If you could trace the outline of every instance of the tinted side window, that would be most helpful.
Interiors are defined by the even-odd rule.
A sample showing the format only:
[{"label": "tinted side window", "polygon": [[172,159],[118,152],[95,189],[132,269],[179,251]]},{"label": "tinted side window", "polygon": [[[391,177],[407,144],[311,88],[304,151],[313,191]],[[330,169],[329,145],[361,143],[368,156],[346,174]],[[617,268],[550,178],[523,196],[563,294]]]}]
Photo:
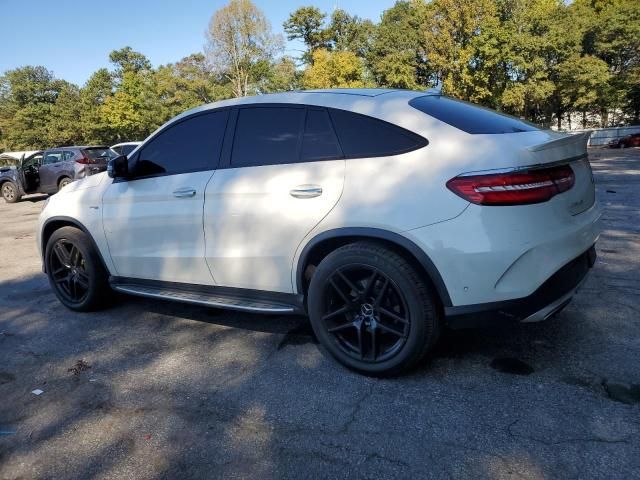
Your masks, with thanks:
[{"label": "tinted side window", "polygon": [[256,107],[254,108],[241,108],[238,113],[231,160],[231,167],[239,167],[293,163],[298,162],[301,131],[306,109],[300,108],[272,107]]},{"label": "tinted side window", "polygon": [[134,168],[134,175],[137,177],[153,175],[174,174],[215,169],[218,164],[228,116],[228,110],[224,110],[195,116],[179,122],[167,128],[150,141],[142,150]]},{"label": "tinted side window", "polygon": [[23,167],[24,168],[41,165],[43,158],[43,154],[36,154],[24,160]]},{"label": "tinted side window", "polygon": [[367,116],[341,110],[332,109],[330,112],[342,150],[346,158],[388,156],[407,152],[425,146],[428,142],[423,138],[398,126]]},{"label": "tinted side window", "polygon": [[126,145],[118,148],[120,148],[120,150],[118,153],[122,155],[128,155],[138,146],[136,145]]},{"label": "tinted side window", "polygon": [[301,161],[310,161],[330,159],[342,158],[342,154],[338,145],[328,114],[325,110],[308,109],[307,112],[302,146]]},{"label": "tinted side window", "polygon": [[442,96],[423,96],[409,100],[409,105],[447,124],[471,134],[495,134],[512,133],[539,130],[536,126],[511,116],[465,102]]},{"label": "tinted side window", "polygon": [[64,161],[69,161],[74,158],[75,154],[73,151],[63,151]]},{"label": "tinted side window", "polygon": [[83,150],[84,155],[93,161],[98,160],[102,160],[107,161],[111,159],[111,158],[115,158],[116,154],[114,151],[107,147],[108,148],[90,148]]},{"label": "tinted side window", "polygon": [[57,163],[61,161],[62,161],[62,152],[49,152],[51,153],[47,153],[44,159],[44,164],[50,164]]}]

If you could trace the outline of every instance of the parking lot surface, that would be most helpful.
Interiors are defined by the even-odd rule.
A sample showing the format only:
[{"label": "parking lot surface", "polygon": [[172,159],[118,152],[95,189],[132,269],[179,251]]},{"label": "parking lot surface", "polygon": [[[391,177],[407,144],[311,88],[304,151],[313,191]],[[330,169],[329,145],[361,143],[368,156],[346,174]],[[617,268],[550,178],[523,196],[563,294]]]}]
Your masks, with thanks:
[{"label": "parking lot surface", "polygon": [[0,201],[0,479],[64,478],[498,478],[640,478],[640,149],[590,151],[599,198],[604,209],[603,232],[597,247],[599,258],[585,285],[567,309],[545,323],[446,333],[433,357],[413,374],[395,379],[378,380],[351,373],[327,358],[316,345],[305,318],[251,315],[120,296],[113,308],[92,314],[73,313],[59,305],[41,271],[35,243],[35,227],[45,197],[32,197],[11,206]]}]

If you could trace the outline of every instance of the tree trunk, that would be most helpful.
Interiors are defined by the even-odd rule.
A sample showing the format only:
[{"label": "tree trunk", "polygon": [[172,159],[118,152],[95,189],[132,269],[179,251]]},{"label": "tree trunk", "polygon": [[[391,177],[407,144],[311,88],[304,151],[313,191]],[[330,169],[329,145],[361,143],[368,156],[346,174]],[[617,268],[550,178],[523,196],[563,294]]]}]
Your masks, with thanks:
[{"label": "tree trunk", "polygon": [[601,126],[602,128],[606,128],[608,125],[608,110],[606,109],[602,109],[601,112]]},{"label": "tree trunk", "polygon": [[582,113],[582,128],[585,129],[586,129],[586,110],[583,110]]}]

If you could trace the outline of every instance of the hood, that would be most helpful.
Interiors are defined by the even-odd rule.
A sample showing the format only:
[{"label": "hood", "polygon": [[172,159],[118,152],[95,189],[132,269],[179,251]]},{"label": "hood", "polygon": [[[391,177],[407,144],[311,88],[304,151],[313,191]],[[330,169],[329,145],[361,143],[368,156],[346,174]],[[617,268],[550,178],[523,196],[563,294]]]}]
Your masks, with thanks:
[{"label": "hood", "polygon": [[4,167],[0,167],[0,177],[5,176],[15,177],[16,171],[17,171],[15,166],[2,166]]}]

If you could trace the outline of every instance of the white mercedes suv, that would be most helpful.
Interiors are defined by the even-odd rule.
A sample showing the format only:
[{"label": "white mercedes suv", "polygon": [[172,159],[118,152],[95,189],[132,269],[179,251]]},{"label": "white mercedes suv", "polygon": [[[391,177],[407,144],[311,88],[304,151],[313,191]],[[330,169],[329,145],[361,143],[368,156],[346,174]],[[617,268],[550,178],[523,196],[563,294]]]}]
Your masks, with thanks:
[{"label": "white mercedes suv", "polygon": [[595,201],[594,182],[586,151],[586,135],[561,135],[495,112],[433,93],[375,89],[292,92],[222,101],[187,111],[162,126],[126,157],[112,159],[108,171],[73,183],[49,200],[40,217],[38,243],[51,286],[63,305],[82,312],[108,304],[111,290],[142,296],[252,312],[308,314],[317,338],[333,357],[350,368],[372,375],[396,374],[417,364],[435,343],[442,328],[543,320],[566,306],[594,262],[600,210]]}]

